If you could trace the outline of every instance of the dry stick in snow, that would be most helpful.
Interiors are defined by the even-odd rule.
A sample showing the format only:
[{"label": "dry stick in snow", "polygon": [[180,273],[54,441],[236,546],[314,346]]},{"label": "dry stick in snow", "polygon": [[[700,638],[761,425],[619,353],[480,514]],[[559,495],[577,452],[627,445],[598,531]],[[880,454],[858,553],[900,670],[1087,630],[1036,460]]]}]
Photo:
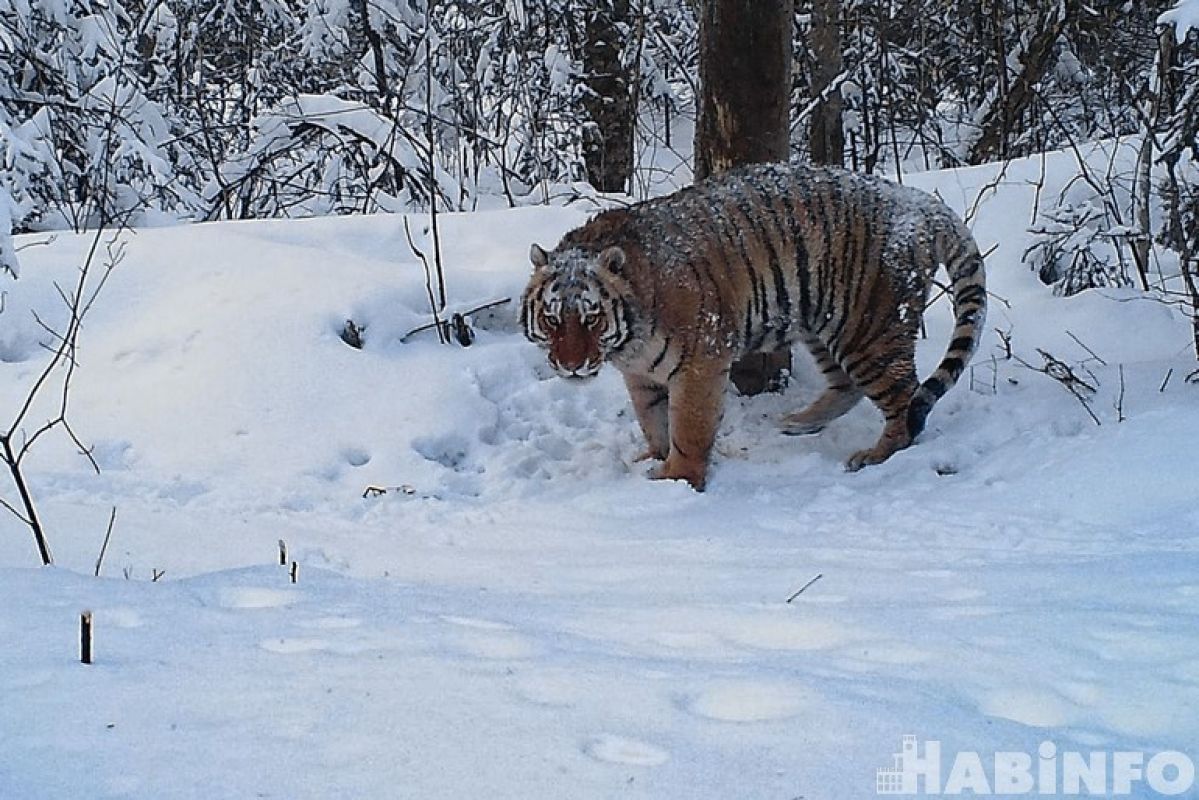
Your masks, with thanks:
[{"label": "dry stick in snow", "polygon": [[1015,360],[1023,366],[1031,370],[1048,376],[1056,381],[1069,391],[1080,403],[1097,426],[1101,426],[1101,422],[1092,410],[1085,394],[1092,395],[1097,391],[1096,387],[1079,378],[1072,368],[1067,364],[1038,347],[1037,352],[1041,355],[1045,363],[1041,368],[1034,367],[1019,357],[1014,355]]},{"label": "dry stick in snow", "polygon": [[14,251],[18,253],[33,247],[47,246],[52,244],[58,239],[58,234],[50,234],[47,238],[33,241],[26,242],[22,244],[14,246]]},{"label": "dry stick in snow", "polygon": [[[66,304],[69,316],[65,328],[60,332],[53,330],[35,314],[35,319],[56,343],[48,346],[51,356],[26,393],[18,411],[7,428],[0,431],[0,461],[7,469],[20,500],[20,508],[0,498],[0,506],[12,513],[32,531],[43,565],[54,563],[48,541],[23,469],[23,462],[39,439],[56,428],[61,427],[98,474],[99,467],[73,430],[67,418],[71,384],[77,364],[75,357],[79,332],[83,321],[115,267],[124,258],[124,248],[116,240],[123,230],[125,220],[121,220],[107,247],[108,256],[98,277],[92,270],[100,242],[106,233],[105,229],[97,229],[78,274],[75,286],[71,294],[56,285],[59,294]],[[46,391],[60,370],[62,374],[58,386],[59,400],[56,415],[44,422],[18,444],[16,439],[39,397]]]},{"label": "dry stick in snow", "polygon": [[[498,300],[488,302],[453,315],[454,317],[463,318],[477,312],[502,305],[510,302],[512,298],[503,298]],[[402,336],[399,341],[403,343],[416,333],[431,329],[437,326],[441,326],[444,333],[445,322],[439,320],[432,323],[425,324],[417,327],[409,331]]]},{"label": "dry stick in snow", "polygon": [[[35,376],[20,402],[18,410],[5,429],[0,427],[0,464],[6,467],[19,499],[19,506],[0,498],[0,507],[15,515],[19,521],[31,530],[43,565],[54,563],[50,548],[23,466],[24,460],[41,437],[56,429],[62,429],[98,474],[99,467],[88,448],[84,446],[67,419],[71,385],[77,365],[78,336],[84,320],[114,269],[124,257],[124,244],[119,240],[135,207],[112,217],[98,199],[96,229],[84,259],[77,272],[74,286],[69,292],[55,283],[55,289],[66,306],[68,314],[64,329],[55,330],[34,313],[35,322],[50,336],[50,342],[44,345],[51,358]],[[39,400],[57,381],[58,403],[55,414],[27,434],[25,425]],[[103,142],[104,153],[112,151],[118,124],[123,121],[126,108],[119,105],[115,88],[104,111],[107,119]],[[107,235],[111,235],[106,245],[107,257],[99,274],[94,269],[100,244]],[[104,158],[100,185],[108,186],[113,159]],[[126,52],[122,52],[122,68]]]},{"label": "dry stick in snow", "polygon": [[996,194],[999,186],[1005,183],[1009,167],[1013,163],[1011,158],[1003,160],[999,171],[994,178],[979,190],[971,206],[963,216],[965,224],[969,227],[985,199]]},{"label": "dry stick in snow", "polygon": [[1107,362],[1099,356],[1070,331],[1066,330],[1066,334],[1088,353],[1088,354],[1102,365],[1107,366]]},{"label": "dry stick in snow", "polygon": [[1013,360],[1013,348],[1012,341],[1013,333],[1010,327],[1007,331],[998,328],[994,328],[997,334],[1004,350],[1004,360]]},{"label": "dry stick in snow", "polygon": [[438,196],[441,190],[437,180],[434,146],[435,136],[432,112],[432,88],[433,82],[430,52],[428,13],[428,6],[426,12],[425,47],[426,64],[425,85],[425,96],[427,155],[427,168],[431,183],[430,192],[430,209],[434,263],[437,281],[437,311],[444,311],[447,302],[446,293],[446,284],[442,261],[438,211]]},{"label": "dry stick in snow", "polygon": [[1123,365],[1119,364],[1119,392],[1115,407],[1117,411],[1117,421],[1122,423],[1125,419],[1123,405],[1124,404],[1125,388],[1124,372]]},{"label": "dry stick in snow", "polygon": [[1174,371],[1171,367],[1167,372],[1162,383],[1159,388],[1159,393],[1164,393],[1171,378]]},{"label": "dry stick in snow", "polygon": [[[994,354],[992,353],[987,364],[991,372],[990,389],[990,394],[993,395],[997,394],[997,385],[998,361]],[[970,380],[969,387],[971,391],[982,393],[982,391],[976,388],[976,369],[980,366],[973,363],[970,367]]]},{"label": "dry stick in snow", "polygon": [[823,577],[822,573],[819,573],[811,579],[786,599],[785,603],[789,604],[811,586]]},{"label": "dry stick in snow", "polygon": [[93,663],[93,616],[91,610],[84,610],[80,616],[80,659],[81,663],[89,665]]},{"label": "dry stick in snow", "polygon": [[1037,180],[1034,182],[1035,190],[1031,212],[1031,218],[1029,224],[1030,229],[1036,224],[1040,208],[1040,203],[1041,195],[1043,191],[1046,177],[1046,164],[1047,156],[1045,152],[1041,152],[1039,162],[1039,172]]},{"label": "dry stick in snow", "polygon": [[416,245],[412,237],[410,226],[407,215],[403,215],[403,221],[404,229],[409,247],[418,257],[422,263],[424,269],[426,294],[434,321],[429,327],[434,327],[438,336],[439,343],[448,343],[440,314],[443,306],[439,306],[435,297],[432,283],[433,279],[431,267],[426,256]]},{"label": "dry stick in snow", "polygon": [[279,563],[282,566],[286,566],[288,562],[287,555],[287,545],[283,539],[278,539]]},{"label": "dry stick in snow", "polygon": [[95,565],[94,576],[99,578],[103,561],[111,536],[116,518],[117,508],[113,505],[111,512],[102,546]]}]

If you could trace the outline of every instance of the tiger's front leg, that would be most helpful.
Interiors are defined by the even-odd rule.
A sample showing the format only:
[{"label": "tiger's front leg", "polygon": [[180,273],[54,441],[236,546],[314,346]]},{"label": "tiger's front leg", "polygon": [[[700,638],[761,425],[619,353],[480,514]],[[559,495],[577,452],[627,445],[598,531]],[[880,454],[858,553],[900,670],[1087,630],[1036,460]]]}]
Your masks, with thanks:
[{"label": "tiger's front leg", "polygon": [[696,491],[702,491],[705,485],[709,458],[722,414],[724,395],[731,359],[685,365],[669,384],[669,424],[670,444],[666,461],[650,475],[655,479],[685,479]]},{"label": "tiger's front leg", "polygon": [[662,460],[668,457],[670,443],[669,432],[668,400],[669,394],[666,386],[643,376],[624,373],[624,379],[639,423],[647,444],[647,449],[634,460],[639,461],[651,459]]}]

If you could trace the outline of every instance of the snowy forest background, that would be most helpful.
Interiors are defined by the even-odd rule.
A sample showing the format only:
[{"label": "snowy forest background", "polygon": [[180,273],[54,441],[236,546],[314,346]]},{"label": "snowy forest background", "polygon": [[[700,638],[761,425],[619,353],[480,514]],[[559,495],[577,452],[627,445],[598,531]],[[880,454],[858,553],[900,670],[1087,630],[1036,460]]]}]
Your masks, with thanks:
[{"label": "snowy forest background", "polygon": [[[683,0],[480,0],[476,2],[401,0],[105,0],[1,0],[0,16],[0,137],[5,161],[0,190],[0,265],[15,274],[18,259],[5,233],[192,220],[306,216],[414,209],[470,210],[497,198],[510,205],[570,200],[592,187],[642,198],[690,182],[692,146],[685,122],[696,116],[700,54],[697,5]],[[1135,285],[1193,308],[1199,300],[1194,277],[1199,257],[1195,156],[1199,131],[1199,60],[1194,31],[1170,15],[1171,0],[1025,3],[1018,0],[801,1],[794,9],[790,155],[891,174],[983,163],[1119,137],[1136,137],[1141,157],[1100,170],[1080,164],[1080,183],[1036,224],[1043,236],[1026,260],[1064,294],[1094,286]],[[1178,257],[1161,260],[1153,240]],[[766,5],[789,16],[790,2]]]},{"label": "snowy forest background", "polygon": [[[0,797],[29,800],[226,798],[816,798],[861,800],[907,733],[955,751],[980,753],[999,793],[992,753],[1123,754],[1179,751],[1199,761],[1199,472],[1196,352],[1199,340],[1199,0],[892,0],[473,0],[0,0]],[[937,195],[966,219],[987,258],[988,324],[972,363],[915,445],[878,466],[847,475],[844,458],[877,438],[881,419],[864,403],[814,437],[780,436],[776,421],[819,395],[824,378],[801,351],[783,393],[728,394],[707,491],[647,478],[643,442],[619,373],[609,368],[583,386],[558,379],[515,321],[531,241],[550,246],[601,208],[668,192],[733,161],[786,156],[881,173]],[[916,358],[924,376],[942,359],[955,320],[943,295],[934,293]],[[711,128],[713,96],[769,129],[767,138]],[[771,46],[734,46],[720,34],[750,17]],[[1064,767],[1040,793],[1068,794]],[[1124,797],[1164,796],[1141,780]],[[83,665],[82,619],[94,643]]]}]

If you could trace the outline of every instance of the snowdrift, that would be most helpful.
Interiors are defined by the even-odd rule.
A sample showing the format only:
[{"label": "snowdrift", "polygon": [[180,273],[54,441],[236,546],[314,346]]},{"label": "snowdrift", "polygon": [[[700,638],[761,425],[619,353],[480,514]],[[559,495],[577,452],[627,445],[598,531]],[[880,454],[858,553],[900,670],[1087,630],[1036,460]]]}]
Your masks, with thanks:
[{"label": "snowdrift", "polygon": [[[943,750],[1035,752],[1043,740],[1067,751],[1180,750],[1198,759],[1199,469],[1199,418],[1187,319],[1133,290],[1096,290],[1057,299],[1022,262],[1041,160],[910,177],[965,213],[989,259],[989,329],[972,368],[936,408],[918,445],[856,475],[842,471],[844,457],[875,439],[881,420],[866,403],[816,437],[780,437],[774,420],[820,392],[819,378],[804,360],[785,396],[730,398],[706,494],[645,479],[636,424],[615,371],[581,386],[558,380],[514,325],[515,301],[476,316],[473,347],[440,346],[430,332],[400,337],[428,321],[423,274],[396,215],[200,225],[126,233],[127,252],[84,327],[71,413],[102,471],[96,476],[68,442],[46,440],[27,464],[59,565],[39,571],[29,531],[0,515],[0,798],[379,797],[869,797],[904,733],[941,741]],[[441,232],[452,311],[519,294],[530,241],[550,245],[590,213],[575,206],[445,215]],[[90,240],[66,235],[22,253],[22,278],[5,282],[0,328],[0,408],[9,415],[41,363],[44,333],[29,311],[55,323],[55,281],[69,281]],[[920,362],[926,374],[944,351],[951,323],[944,299],[930,309]],[[1094,386],[1084,404],[1046,373],[1044,350]],[[96,614],[96,664],[76,663],[77,617],[85,607]],[[1046,187],[1061,187],[1074,172],[1068,153],[1046,160]],[[119,511],[100,579],[91,576],[111,506]],[[364,328],[363,349],[349,348],[339,335],[347,318]],[[300,568],[296,584],[277,563],[280,538]],[[423,217],[410,217],[420,248],[430,247]]]}]

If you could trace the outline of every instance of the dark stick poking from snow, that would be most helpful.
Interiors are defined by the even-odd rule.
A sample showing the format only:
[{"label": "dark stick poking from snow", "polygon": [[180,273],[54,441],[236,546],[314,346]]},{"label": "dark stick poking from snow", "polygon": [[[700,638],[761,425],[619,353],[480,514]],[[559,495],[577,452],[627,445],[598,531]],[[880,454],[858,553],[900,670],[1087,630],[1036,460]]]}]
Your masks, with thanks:
[{"label": "dark stick poking from snow", "polygon": [[114,505],[111,510],[106,532],[98,558],[95,565],[94,576],[99,578],[102,564],[112,533],[115,521],[117,509]]},{"label": "dark stick poking from snow", "polygon": [[823,577],[823,573],[819,573],[787,598],[786,603],[789,604],[811,586]]},{"label": "dark stick poking from snow", "polygon": [[449,341],[448,334],[453,333],[456,340],[464,346],[468,346],[473,337],[461,333],[458,328],[467,326],[465,318],[477,312],[499,306],[510,302],[512,298],[504,298],[488,302],[452,315],[449,325],[443,320],[437,319],[433,322],[419,326],[409,331],[399,339],[402,344],[415,334],[427,330],[438,328],[440,336],[445,337],[443,341]]},{"label": "dark stick poking from snow", "polygon": [[1066,329],[1065,333],[1081,347],[1093,358],[1101,364],[1106,366],[1107,362],[1099,356],[1089,347],[1070,331]]},{"label": "dark stick poking from snow", "polygon": [[1055,380],[1074,396],[1097,426],[1102,426],[1101,422],[1092,409],[1087,398],[1097,393],[1097,388],[1079,377],[1069,365],[1038,347],[1037,351],[1045,362],[1043,366],[1039,368],[1033,366],[1019,357],[1015,357],[1016,361],[1024,367],[1032,371],[1042,373]]},{"label": "dark stick poking from snow", "polygon": [[91,610],[84,610],[80,616],[80,659],[81,663],[89,665],[93,663],[93,644],[92,626],[93,616]]},{"label": "dark stick poking from snow", "polygon": [[1126,418],[1124,414],[1125,383],[1124,374],[1124,369],[1122,363],[1119,366],[1119,392],[1117,400],[1115,404],[1115,408],[1117,412],[1117,422],[1123,422]]},{"label": "dark stick poking from snow", "polygon": [[[408,218],[404,214],[403,223],[405,233],[410,250],[418,257],[422,264],[425,278],[425,287],[431,313],[434,321],[429,327],[433,328],[437,333],[439,342],[443,344],[448,342],[441,313],[444,309],[444,284],[441,285],[440,294],[441,300],[440,304],[434,294],[432,271],[427,257],[416,245],[413,239]],[[434,199],[432,208],[436,209],[436,204]]]}]

